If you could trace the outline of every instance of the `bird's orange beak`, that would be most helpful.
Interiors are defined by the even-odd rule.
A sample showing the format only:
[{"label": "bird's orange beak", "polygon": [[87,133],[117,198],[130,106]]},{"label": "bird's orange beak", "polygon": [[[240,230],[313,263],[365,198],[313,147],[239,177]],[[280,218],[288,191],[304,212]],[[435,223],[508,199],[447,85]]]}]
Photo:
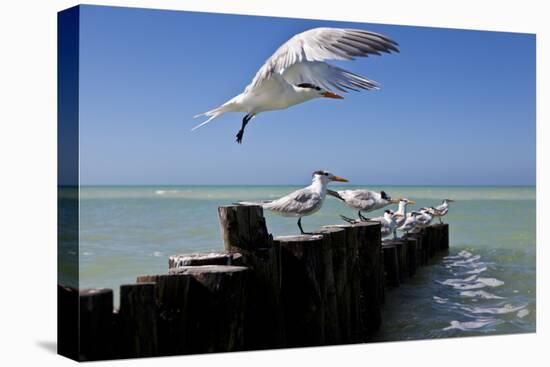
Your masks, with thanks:
[{"label": "bird's orange beak", "polygon": [[332,181],[345,182],[349,182],[348,180],[342,177],[338,176],[333,176],[332,179]]},{"label": "bird's orange beak", "polygon": [[340,99],[344,99],[345,98],[337,94],[330,92],[327,91],[327,92],[322,93],[322,96],[326,98]]}]

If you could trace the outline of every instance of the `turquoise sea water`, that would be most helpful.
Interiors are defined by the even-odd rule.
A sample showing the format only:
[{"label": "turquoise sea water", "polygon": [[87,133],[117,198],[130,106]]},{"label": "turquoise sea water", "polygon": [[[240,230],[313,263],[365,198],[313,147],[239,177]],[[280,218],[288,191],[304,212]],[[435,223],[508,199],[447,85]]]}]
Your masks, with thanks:
[{"label": "turquoise sea water", "polygon": [[[405,197],[417,200],[417,207],[438,204],[443,197],[456,199],[444,220],[450,223],[450,251],[447,257],[437,259],[398,289],[389,291],[384,312],[384,327],[377,340],[399,340],[526,332],[534,332],[536,315],[535,262],[535,187],[480,187],[368,186],[376,190],[383,189],[393,197]],[[292,186],[183,186],[109,187],[83,187],[80,192],[80,271],[80,287],[106,287],[114,289],[117,300],[119,285],[134,282],[137,275],[166,273],[168,255],[221,249],[222,245],[216,207],[238,201],[277,198],[297,188]],[[343,206],[336,199],[328,198],[321,211],[302,220],[305,231],[327,224],[339,223],[338,214],[354,216],[354,211]],[[275,235],[292,234],[298,231],[295,220],[266,213],[268,229]],[[74,241],[74,234],[65,234],[62,238],[61,251],[65,251],[67,242]],[[60,223],[71,217],[69,209],[61,207]],[[60,197],[72,195],[62,191]]]}]

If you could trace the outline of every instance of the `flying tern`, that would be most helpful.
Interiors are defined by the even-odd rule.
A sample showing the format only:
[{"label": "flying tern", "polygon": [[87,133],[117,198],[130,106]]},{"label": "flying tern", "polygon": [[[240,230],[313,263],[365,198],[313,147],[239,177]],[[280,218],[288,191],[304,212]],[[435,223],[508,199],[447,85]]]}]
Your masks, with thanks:
[{"label": "flying tern", "polygon": [[379,89],[378,83],[359,75],[324,62],[326,60],[352,60],[356,57],[365,57],[383,53],[399,52],[395,41],[383,35],[359,29],[315,28],[295,35],[277,49],[258,71],[252,81],[243,92],[220,106],[194,117],[207,116],[207,120],[196,126],[192,130],[200,127],[228,112],[238,112],[245,113],[241,127],[235,138],[238,143],[242,142],[244,131],[249,121],[262,112],[284,109],[317,98],[325,98],[342,99],[343,97],[333,92],[337,90],[343,92],[362,89],[370,90]]}]

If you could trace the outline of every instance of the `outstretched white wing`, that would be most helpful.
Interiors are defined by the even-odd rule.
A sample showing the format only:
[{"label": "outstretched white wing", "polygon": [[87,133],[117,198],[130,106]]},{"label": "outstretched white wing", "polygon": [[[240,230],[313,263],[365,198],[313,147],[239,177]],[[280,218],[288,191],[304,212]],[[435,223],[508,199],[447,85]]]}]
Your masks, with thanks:
[{"label": "outstretched white wing", "polygon": [[360,89],[379,89],[378,83],[346,70],[329,64],[324,62],[314,61],[305,61],[295,64],[284,70],[282,74],[283,78],[289,83],[295,85],[302,83],[310,83],[329,91],[337,89],[343,92],[350,90],[358,91]]},{"label": "outstretched white wing", "polygon": [[356,29],[319,28],[315,28],[296,35],[281,46],[265,63],[259,70],[247,90],[258,86],[264,81],[270,78],[273,73],[280,73],[285,79],[289,78],[289,83],[301,82],[320,83],[318,85],[330,91],[330,86],[341,90],[359,88],[370,89],[376,87],[376,84],[369,80],[339,68],[322,63],[326,60],[352,60],[356,57],[366,57],[371,54],[379,54],[385,52],[398,51],[396,42],[380,34]]}]

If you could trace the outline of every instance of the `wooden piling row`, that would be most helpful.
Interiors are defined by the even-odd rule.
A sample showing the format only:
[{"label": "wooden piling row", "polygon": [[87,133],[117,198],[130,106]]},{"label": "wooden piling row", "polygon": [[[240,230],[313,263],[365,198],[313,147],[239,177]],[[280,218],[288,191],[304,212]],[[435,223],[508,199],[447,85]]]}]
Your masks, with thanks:
[{"label": "wooden piling row", "polygon": [[420,266],[427,265],[432,258],[437,254],[448,250],[449,244],[448,224],[437,224],[426,227],[418,233],[406,235],[399,239],[385,240],[381,243],[384,256],[384,271],[386,279],[386,285],[389,287],[397,287],[408,278],[413,277]]},{"label": "wooden piling row", "polygon": [[[325,226],[311,235],[271,237],[267,229],[261,206],[223,206],[218,211],[225,251],[170,256],[168,274],[138,276],[136,284],[122,285],[120,289],[120,308],[113,311],[113,291],[106,289],[83,290],[79,292],[67,287],[58,286],[59,317],[79,315],[59,331],[59,344],[65,355],[78,360],[91,360],[156,356],[327,345],[366,342],[381,326],[385,288],[397,287],[411,277],[437,253],[449,249],[448,224],[431,225],[421,232],[395,240],[381,241],[379,222],[367,222],[351,225]],[[72,326],[77,318],[79,330]]]}]

